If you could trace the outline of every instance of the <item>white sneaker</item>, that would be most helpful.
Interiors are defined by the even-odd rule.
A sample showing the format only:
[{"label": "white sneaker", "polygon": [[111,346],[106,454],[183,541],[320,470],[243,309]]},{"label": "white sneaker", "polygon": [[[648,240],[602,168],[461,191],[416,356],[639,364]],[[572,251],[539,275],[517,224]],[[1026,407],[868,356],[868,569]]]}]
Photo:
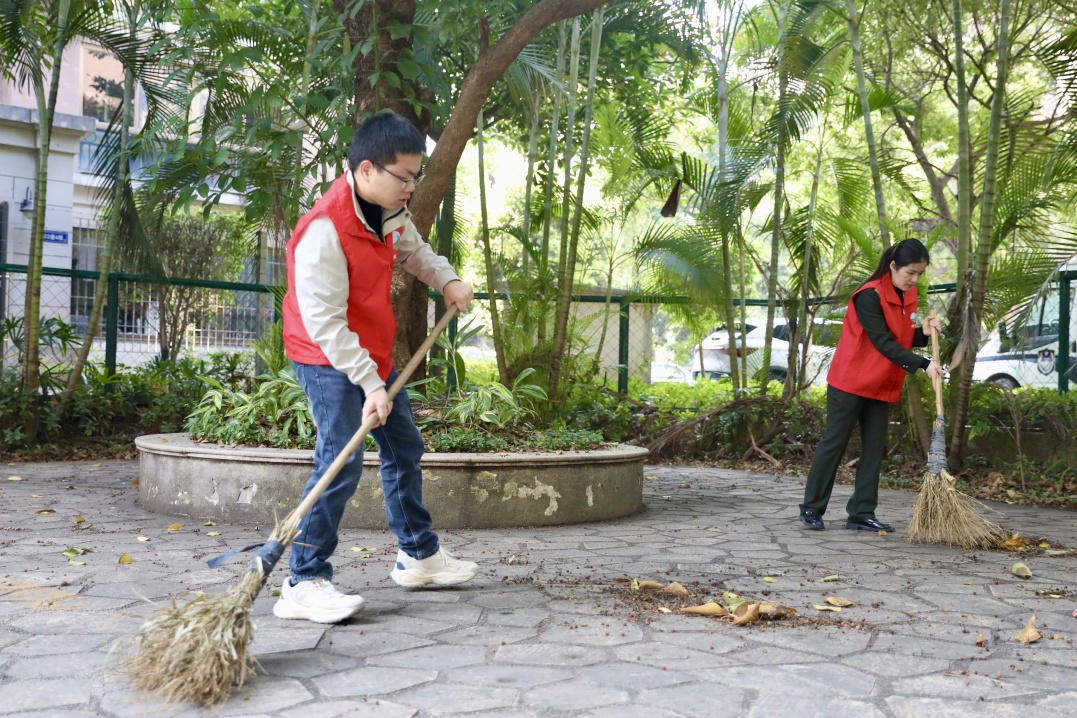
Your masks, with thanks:
[{"label": "white sneaker", "polygon": [[478,570],[478,566],[475,562],[457,560],[442,548],[436,554],[421,560],[413,558],[402,551],[398,551],[395,567],[390,576],[398,585],[411,588],[424,586],[432,583],[436,585],[455,585],[466,581],[474,577]]},{"label": "white sneaker", "polygon": [[273,612],[277,617],[285,619],[304,619],[319,623],[337,623],[363,611],[366,603],[361,596],[341,593],[327,580],[318,578],[299,582],[296,586],[291,585],[290,579],[286,579],[282,587],[280,599],[274,605]]}]

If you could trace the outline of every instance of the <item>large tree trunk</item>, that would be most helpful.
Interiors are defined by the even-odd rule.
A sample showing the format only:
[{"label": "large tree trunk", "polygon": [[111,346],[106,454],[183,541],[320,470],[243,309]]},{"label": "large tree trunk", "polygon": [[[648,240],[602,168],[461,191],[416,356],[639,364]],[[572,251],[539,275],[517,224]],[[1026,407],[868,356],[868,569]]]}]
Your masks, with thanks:
[{"label": "large tree trunk", "polygon": [[[983,195],[980,208],[980,221],[978,234],[968,321],[972,325],[965,328],[966,336],[974,336],[973,332],[978,333],[982,323],[981,317],[985,299],[987,278],[994,234],[996,205],[996,189],[1001,138],[1001,125],[1009,65],[1009,38],[1010,0],[1001,1],[994,95],[992,100],[984,169]],[[955,471],[962,468],[966,437],[965,424],[967,418],[977,345],[967,347],[964,360],[960,366],[960,377],[953,413],[953,429],[948,460],[951,469]]]},{"label": "large tree trunk", "polygon": [[32,229],[28,263],[24,317],[23,377],[23,389],[36,399],[25,419],[23,429],[28,444],[36,444],[37,424],[36,397],[40,387],[40,298],[42,286],[43,241],[47,208],[48,166],[54,117],[59,88],[63,54],[68,39],[67,28],[71,0],[59,0],[53,50],[50,82],[45,96],[46,87],[35,86],[39,116],[39,132],[38,163],[34,198],[36,209]]},{"label": "large tree trunk", "polygon": [[957,86],[957,285],[956,300],[950,314],[963,319],[961,305],[966,292],[965,275],[968,271],[968,257],[973,245],[973,164],[969,155],[970,133],[968,127],[968,88],[965,84],[965,42],[962,27],[962,11],[961,0],[953,0],[953,43],[955,79]]},{"label": "large tree trunk", "polygon": [[[118,153],[111,197],[111,209],[99,269],[99,276],[95,286],[94,296],[87,327],[75,363],[70,372],[64,396],[65,401],[70,398],[79,382],[98,330],[107,292],[107,286],[116,246],[119,241],[125,191],[130,182],[130,167],[129,156],[130,132],[133,128],[134,112],[134,70],[126,66],[125,73],[121,124],[119,128]],[[137,30],[139,5],[136,1],[128,9],[127,25],[133,40]]]}]

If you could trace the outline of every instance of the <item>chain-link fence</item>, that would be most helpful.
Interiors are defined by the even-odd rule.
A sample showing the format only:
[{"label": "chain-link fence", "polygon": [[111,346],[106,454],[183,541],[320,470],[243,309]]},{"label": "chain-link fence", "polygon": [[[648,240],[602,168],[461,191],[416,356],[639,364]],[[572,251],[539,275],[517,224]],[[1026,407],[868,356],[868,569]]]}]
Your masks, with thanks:
[{"label": "chain-link fence", "polygon": [[[265,335],[275,320],[275,304],[270,287],[252,283],[211,281],[183,278],[160,279],[118,272],[108,275],[102,319],[91,352],[91,360],[104,363],[110,373],[119,365],[136,365],[181,354],[198,355],[214,352],[251,352],[253,342]],[[100,277],[97,271],[44,268],[41,282],[40,303],[43,326],[49,328],[51,319],[71,326],[77,337],[86,331]],[[9,365],[14,358],[14,342],[20,334],[26,287],[26,266],[0,264],[0,318],[8,329],[4,334],[5,346],[0,356]]]},{"label": "chain-link fence", "polygon": [[[161,279],[124,273],[111,273],[107,281],[104,314],[91,356],[113,373],[118,365],[139,365],[159,357],[217,352],[249,352],[277,319],[270,285],[180,278]],[[755,374],[761,366],[766,300],[744,300],[747,322],[738,331],[736,352],[728,350],[728,332],[723,328],[701,338],[678,329],[685,304],[682,298],[615,293],[585,294],[574,297],[574,331],[583,352],[596,358],[600,377],[627,394],[630,376],[646,381],[693,381],[701,376],[717,377],[728,373],[730,355]],[[1074,300],[1070,285],[1077,272],[1064,273],[1056,290],[1039,299],[1040,306],[1018,325],[994,331],[978,353],[975,379],[1009,386],[1055,387],[1064,392],[1077,372],[1069,357],[1077,353]],[[92,270],[45,268],[41,282],[41,317],[59,319],[80,335],[87,326],[100,274]],[[840,332],[840,315],[844,307],[831,298],[810,299],[814,311],[813,344],[808,351],[806,369],[812,382],[824,384],[827,366]],[[0,352],[0,368],[17,363],[10,328],[22,317],[26,283],[25,266],[0,263],[0,319],[7,328]],[[789,330],[779,309],[775,325],[771,375],[781,379],[788,361]],[[928,292],[926,306],[943,315],[954,285],[934,285]],[[479,307],[487,303],[489,294],[476,293]],[[429,316],[432,324],[434,313],[432,292]]]}]

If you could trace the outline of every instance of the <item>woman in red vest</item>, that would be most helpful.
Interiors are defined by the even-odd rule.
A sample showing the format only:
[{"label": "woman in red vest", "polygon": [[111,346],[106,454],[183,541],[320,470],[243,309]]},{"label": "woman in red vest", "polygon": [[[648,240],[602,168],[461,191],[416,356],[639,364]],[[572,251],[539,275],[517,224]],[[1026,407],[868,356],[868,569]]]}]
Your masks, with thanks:
[{"label": "woman in red vest", "polygon": [[800,506],[800,520],[810,530],[824,530],[823,519],[832,491],[838,467],[855,427],[859,424],[862,447],[857,469],[854,492],[847,505],[848,518],[845,527],[852,530],[892,531],[892,527],[875,519],[879,477],[887,433],[890,404],[899,400],[906,375],[923,368],[932,379],[944,376],[942,367],[912,351],[911,347],[926,346],[931,328],[939,329],[938,319],[928,317],[919,328],[914,323],[918,300],[916,285],[929,265],[929,255],[924,245],[916,239],[907,239],[885,250],[874,274],[854,292],[845,315],[842,333],[830,366],[828,376],[826,428],[818,444],[806,483],[804,501]]}]

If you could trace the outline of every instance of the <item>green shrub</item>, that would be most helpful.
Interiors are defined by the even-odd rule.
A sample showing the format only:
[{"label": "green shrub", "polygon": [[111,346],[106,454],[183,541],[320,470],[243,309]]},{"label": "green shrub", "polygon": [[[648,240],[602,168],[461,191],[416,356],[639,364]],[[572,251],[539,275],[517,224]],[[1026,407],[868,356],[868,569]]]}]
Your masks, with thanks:
[{"label": "green shrub", "polygon": [[[138,367],[118,367],[115,374],[107,375],[102,365],[90,363],[84,368],[83,379],[66,402],[56,391],[30,394],[22,390],[17,370],[9,370],[0,375],[0,440],[0,450],[9,451],[24,449],[32,443],[57,450],[62,446],[70,446],[75,436],[127,444],[140,434],[181,430],[188,415],[202,397],[207,386],[204,376],[237,387],[250,386],[250,358],[242,354],[220,353],[203,358],[183,357],[177,360],[157,361]],[[38,419],[37,430],[33,443],[23,432],[24,419],[35,407]]]},{"label": "green shrub", "polygon": [[313,448],[315,441],[315,429],[307,398],[293,370],[289,368],[258,377],[263,381],[253,393],[230,388],[217,379],[206,378],[210,387],[187,419],[186,429],[197,440],[232,444],[289,448]]}]

